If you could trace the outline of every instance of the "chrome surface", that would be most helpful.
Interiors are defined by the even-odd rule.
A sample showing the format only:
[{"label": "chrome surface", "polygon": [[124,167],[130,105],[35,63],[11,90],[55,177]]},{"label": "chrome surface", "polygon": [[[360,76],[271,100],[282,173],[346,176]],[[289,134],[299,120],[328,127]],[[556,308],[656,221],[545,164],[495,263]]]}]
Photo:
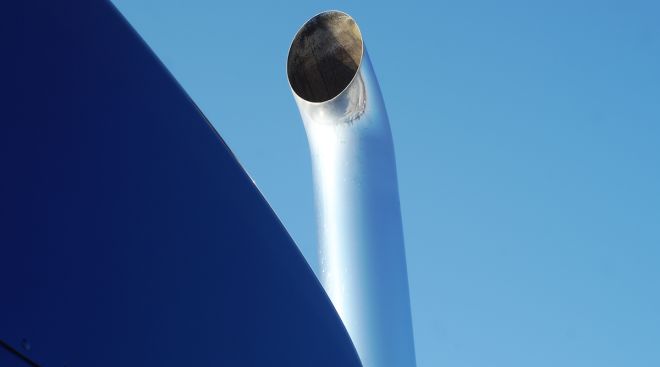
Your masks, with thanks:
[{"label": "chrome surface", "polygon": [[313,17],[303,26],[294,39],[288,56],[287,69],[290,84],[305,127],[312,159],[318,227],[320,270],[321,281],[349,332],[364,366],[397,367],[415,366],[415,357],[404,246],[393,144],[388,118],[377,80],[359,30],[354,20],[344,12],[328,11]]}]

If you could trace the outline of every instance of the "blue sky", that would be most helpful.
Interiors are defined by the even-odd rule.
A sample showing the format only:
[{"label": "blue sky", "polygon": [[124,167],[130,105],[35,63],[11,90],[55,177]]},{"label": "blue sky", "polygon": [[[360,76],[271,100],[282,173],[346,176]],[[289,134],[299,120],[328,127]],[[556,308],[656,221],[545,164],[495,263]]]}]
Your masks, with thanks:
[{"label": "blue sky", "polygon": [[346,10],[358,21],[383,91],[393,130],[397,158],[410,281],[418,366],[528,366],[660,366],[660,20],[660,3],[632,1],[549,1],[331,2],[224,2],[205,0],[113,1],[204,112],[237,156],[288,229],[312,267],[316,269],[315,230],[310,164],[304,131],[286,79],[285,62],[289,44],[301,23],[324,9]]}]

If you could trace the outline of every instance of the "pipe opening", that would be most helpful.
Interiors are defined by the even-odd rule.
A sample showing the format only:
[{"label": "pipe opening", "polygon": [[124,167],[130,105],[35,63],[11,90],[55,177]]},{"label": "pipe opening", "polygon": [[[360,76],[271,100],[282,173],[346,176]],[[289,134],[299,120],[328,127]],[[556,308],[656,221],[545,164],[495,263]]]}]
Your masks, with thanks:
[{"label": "pipe opening", "polygon": [[324,102],[332,99],[338,95],[350,84],[357,72],[362,59],[363,49],[362,37],[356,22],[347,14],[337,11],[328,11],[315,16],[302,26],[294,38],[289,51],[287,63],[287,71],[289,83],[296,94],[301,98],[310,102]]}]

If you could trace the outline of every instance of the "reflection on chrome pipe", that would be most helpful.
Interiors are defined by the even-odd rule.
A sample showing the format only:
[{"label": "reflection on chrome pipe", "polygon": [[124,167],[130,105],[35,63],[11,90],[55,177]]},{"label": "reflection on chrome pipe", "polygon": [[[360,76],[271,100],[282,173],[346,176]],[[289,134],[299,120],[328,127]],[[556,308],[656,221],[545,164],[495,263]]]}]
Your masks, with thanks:
[{"label": "reflection on chrome pipe", "polygon": [[330,10],[313,17],[299,31],[293,41],[288,56],[287,68],[288,78],[306,130],[312,158],[319,234],[319,252],[321,281],[348,330],[364,366],[369,367],[406,367],[415,365],[415,359],[404,246],[393,145],[388,119],[378,84],[358,27],[353,19],[345,13]]}]

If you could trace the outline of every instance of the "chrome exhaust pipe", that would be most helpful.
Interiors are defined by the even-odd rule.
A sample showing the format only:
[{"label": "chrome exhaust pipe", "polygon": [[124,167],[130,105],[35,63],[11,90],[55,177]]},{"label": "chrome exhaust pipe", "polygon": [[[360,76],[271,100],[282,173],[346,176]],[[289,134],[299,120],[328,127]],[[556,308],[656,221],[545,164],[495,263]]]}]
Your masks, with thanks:
[{"label": "chrome exhaust pipe", "polygon": [[288,52],[287,72],[290,85],[304,124],[311,153],[317,214],[321,281],[350,335],[364,366],[371,367],[402,367],[415,366],[415,358],[405,254],[393,144],[387,115],[376,77],[356,22],[347,13],[328,11],[311,18],[297,33]]}]

